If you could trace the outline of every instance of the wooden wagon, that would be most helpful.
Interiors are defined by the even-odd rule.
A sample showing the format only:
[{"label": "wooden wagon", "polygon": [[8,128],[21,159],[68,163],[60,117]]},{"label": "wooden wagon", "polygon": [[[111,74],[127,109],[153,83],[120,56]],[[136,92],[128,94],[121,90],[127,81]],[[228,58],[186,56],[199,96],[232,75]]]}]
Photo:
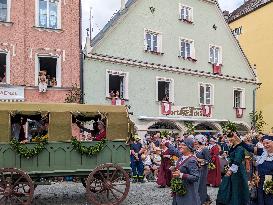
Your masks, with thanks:
[{"label": "wooden wagon", "polygon": [[[89,203],[97,205],[101,204],[106,205],[116,205],[121,203],[126,197],[129,191],[130,183],[128,174],[130,171],[130,160],[129,155],[130,149],[126,142],[131,133],[132,125],[129,119],[126,107],[122,106],[81,105],[77,104],[44,104],[10,103],[0,103],[0,204],[27,205],[31,204],[35,187],[38,185],[50,184],[56,177],[72,176],[81,180],[86,189],[86,195]],[[48,116],[48,123],[47,138],[36,142],[28,142],[23,144],[13,139],[12,138],[13,127],[12,120],[16,115],[27,116]],[[101,116],[105,119],[106,127],[106,140],[100,141],[79,141],[75,139],[72,140],[72,134],[71,121],[74,116],[88,117],[89,118]]]}]

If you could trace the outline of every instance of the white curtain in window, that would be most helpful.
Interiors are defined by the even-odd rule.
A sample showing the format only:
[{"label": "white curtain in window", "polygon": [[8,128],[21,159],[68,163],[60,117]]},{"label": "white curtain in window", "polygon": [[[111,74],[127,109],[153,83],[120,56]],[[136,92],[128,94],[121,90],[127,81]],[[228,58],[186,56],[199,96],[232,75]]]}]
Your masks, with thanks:
[{"label": "white curtain in window", "polygon": [[49,27],[52,28],[57,28],[57,2],[50,2],[49,5]]},{"label": "white curtain in window", "polygon": [[47,1],[45,0],[39,0],[39,26],[43,27],[47,27]]}]

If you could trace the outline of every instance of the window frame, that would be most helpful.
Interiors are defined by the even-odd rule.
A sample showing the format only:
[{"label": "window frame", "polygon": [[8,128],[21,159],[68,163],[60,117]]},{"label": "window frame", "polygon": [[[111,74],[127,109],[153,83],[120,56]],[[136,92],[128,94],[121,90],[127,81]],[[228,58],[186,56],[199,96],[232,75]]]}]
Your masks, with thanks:
[{"label": "window frame", "polygon": [[[163,54],[162,43],[163,36],[161,32],[155,31],[150,29],[146,29],[145,27],[144,32],[144,51],[147,52],[162,54]],[[146,36],[148,33],[152,34],[156,34],[157,36],[157,50],[158,51],[148,50],[148,44]],[[151,42],[153,42],[152,40]]]},{"label": "window frame", "polygon": [[110,74],[116,73],[115,74],[115,75],[122,76],[124,76],[124,81],[125,81],[123,85],[124,85],[124,97],[120,99],[129,100],[129,83],[128,85],[129,79],[129,72],[119,71],[115,70],[111,70],[107,69],[106,72],[106,85],[105,94],[106,98],[111,98],[110,94],[109,85],[110,87],[109,82],[109,78]]},{"label": "window frame", "polygon": [[0,50],[0,54],[6,54],[6,81],[5,83],[1,82],[0,83],[1,84],[10,84],[10,51],[6,51]]},{"label": "window frame", "polygon": [[[214,105],[214,85],[210,83],[199,82],[198,85],[198,95],[199,101],[198,99],[199,105]],[[206,103],[206,86],[210,86],[210,92],[211,90],[210,97],[210,103]],[[202,85],[205,89],[204,90],[204,103],[201,102],[201,94],[200,89]]]},{"label": "window frame", "polygon": [[[179,40],[179,57],[186,59],[190,58],[195,60],[196,59],[195,52],[195,45],[194,40],[182,37],[180,37]],[[190,56],[185,56],[185,57],[181,55],[182,51],[182,47],[181,45],[182,41],[186,42],[190,44]]]},{"label": "window frame", "polygon": [[[209,44],[209,60],[208,62],[214,65],[222,65],[223,63],[223,59],[222,54],[223,50],[222,52],[222,47],[217,45]],[[216,64],[215,60],[216,59],[215,57],[215,53],[216,53],[214,50],[214,58],[212,63],[211,58],[211,52],[210,54],[211,48],[218,48],[219,50],[218,58],[218,62]]]},{"label": "window frame", "polygon": [[[180,3],[179,4],[179,20],[189,22],[187,23],[192,23],[194,22],[193,7]],[[190,9],[189,18],[187,19],[188,18],[183,18],[182,14],[182,10],[183,8]]]},{"label": "window frame", "polygon": [[11,0],[7,0],[7,16],[5,21],[1,21],[0,19],[0,22],[11,22]]},{"label": "window frame", "polygon": [[164,82],[170,82],[169,91],[169,101],[170,103],[174,103],[174,79],[172,78],[163,77],[157,76],[156,79],[156,102],[162,102],[158,100],[158,83],[159,81]]},{"label": "window frame", "polygon": [[47,57],[48,58],[55,58],[57,59],[56,70],[56,77],[57,85],[51,88],[58,88],[62,87],[62,69],[61,60],[61,56],[46,54],[36,54],[35,59],[35,86],[38,86],[38,80],[40,68],[39,58]]},{"label": "window frame", "polygon": [[[49,13],[49,6],[47,9],[47,25],[46,27],[40,26],[40,22],[39,24],[40,18],[40,14],[39,10],[40,6],[40,0],[36,0],[35,3],[36,1],[35,8],[35,26],[40,28],[53,29],[53,30],[56,29],[60,29],[62,28],[61,24],[62,26],[62,20],[61,18],[62,14],[61,16],[62,9],[61,11],[62,0],[60,0],[58,1],[57,10],[57,28],[53,28],[49,27],[49,17],[48,19]],[[49,1],[51,0],[46,0],[47,2],[47,6],[49,5]]]},{"label": "window frame", "polygon": [[[238,87],[234,87],[233,90],[233,108],[237,109],[235,108],[241,108],[245,109],[246,108],[245,103],[245,89],[243,88]],[[240,97],[240,106],[238,107],[235,105],[235,91],[239,91],[241,92]]]}]

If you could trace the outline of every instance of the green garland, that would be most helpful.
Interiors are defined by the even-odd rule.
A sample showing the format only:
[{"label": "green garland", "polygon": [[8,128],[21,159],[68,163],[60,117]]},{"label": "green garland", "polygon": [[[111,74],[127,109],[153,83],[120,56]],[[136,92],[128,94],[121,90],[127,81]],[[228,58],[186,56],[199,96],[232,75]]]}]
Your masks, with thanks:
[{"label": "green garland", "polygon": [[237,128],[236,123],[229,121],[228,122],[222,123],[222,125],[223,133],[228,134],[230,132],[236,132],[237,130]]},{"label": "green garland", "polygon": [[172,192],[180,196],[184,196],[187,192],[185,185],[183,182],[184,181],[180,178],[173,178],[171,181],[171,188]]},{"label": "green garland", "polygon": [[271,194],[269,195],[273,195],[273,181],[271,180],[272,181],[267,181],[264,183],[264,187],[263,188],[265,193],[268,195]]},{"label": "green garland", "polygon": [[71,141],[71,145],[72,144],[74,149],[78,151],[81,155],[85,155],[92,156],[100,152],[105,146],[106,140],[104,139],[96,144],[96,145],[88,147],[87,147],[83,145],[82,146],[82,142],[78,141],[74,136]]},{"label": "green garland", "polygon": [[14,138],[10,141],[10,145],[14,151],[15,151],[21,156],[28,159],[31,158],[32,158],[38,155],[44,150],[47,143],[48,143],[47,139],[43,140],[36,144],[34,148],[31,149],[27,148],[25,144],[22,144],[15,139]]}]

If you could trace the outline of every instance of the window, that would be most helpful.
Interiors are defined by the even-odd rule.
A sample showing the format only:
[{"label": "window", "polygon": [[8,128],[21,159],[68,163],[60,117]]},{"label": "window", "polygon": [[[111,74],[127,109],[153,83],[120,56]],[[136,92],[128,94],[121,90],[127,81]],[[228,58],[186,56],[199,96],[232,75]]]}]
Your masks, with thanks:
[{"label": "window", "polygon": [[58,0],[37,0],[38,2],[37,19],[37,26],[46,28],[59,29],[60,27],[61,16],[60,15],[60,1]]},{"label": "window", "polygon": [[0,0],[0,21],[5,22],[9,22],[10,20],[10,0]]},{"label": "window", "polygon": [[200,83],[199,86],[199,103],[203,105],[213,105],[213,91],[214,93],[213,85],[209,84]]},{"label": "window", "polygon": [[128,99],[128,73],[123,72],[119,71],[113,71],[107,70],[106,77],[106,97],[112,97],[110,98],[117,97],[123,99]]},{"label": "window", "polygon": [[3,84],[8,83],[9,85],[10,81],[9,76],[10,71],[9,66],[9,54],[7,53],[1,53],[0,51],[0,85],[1,83]]},{"label": "window", "polygon": [[37,63],[37,64],[36,83],[34,84],[38,85],[38,77],[40,72],[43,71],[45,74],[46,75],[47,87],[61,87],[61,71],[60,60],[58,57],[46,56],[38,56]]},{"label": "window", "polygon": [[244,89],[239,88],[235,88],[233,91],[234,107],[235,108],[245,108],[245,98]]},{"label": "window", "polygon": [[193,40],[190,40],[181,38],[180,41],[180,57],[187,59],[188,58],[195,59],[195,51],[194,44]]},{"label": "window", "polygon": [[156,84],[156,95],[157,101],[165,101],[174,102],[174,80],[169,78],[167,78],[157,77]]},{"label": "window", "polygon": [[209,62],[216,65],[221,65],[222,63],[222,51],[221,47],[217,46],[210,45],[209,52]]},{"label": "window", "polygon": [[161,53],[162,51],[162,35],[159,33],[148,30],[145,30],[144,42],[145,46],[145,51],[147,51],[157,53]]},{"label": "window", "polygon": [[180,10],[179,8],[180,14],[180,20],[182,20],[186,22],[191,23],[193,22],[193,8],[192,8],[188,6],[182,5],[180,5]]}]

